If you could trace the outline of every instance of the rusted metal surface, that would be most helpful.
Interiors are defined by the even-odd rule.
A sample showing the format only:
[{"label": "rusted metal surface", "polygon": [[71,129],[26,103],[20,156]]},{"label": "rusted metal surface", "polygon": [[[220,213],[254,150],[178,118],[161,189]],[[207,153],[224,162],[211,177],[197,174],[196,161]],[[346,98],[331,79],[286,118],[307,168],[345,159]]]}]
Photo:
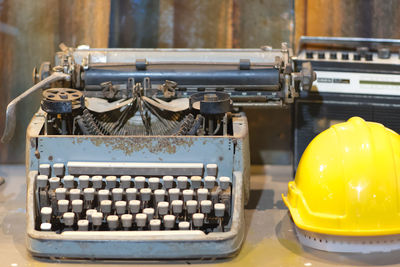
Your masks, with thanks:
[{"label": "rusted metal surface", "polygon": [[58,15],[60,16],[58,20],[58,29],[54,34],[58,37],[58,41],[54,44],[57,45],[63,41],[67,46],[71,46],[75,47],[79,45],[84,44],[91,46],[91,47],[102,48],[108,47],[109,26],[110,16],[110,0],[104,0],[100,1],[94,0],[78,0],[66,1],[58,0]]},{"label": "rusted metal surface", "polygon": [[138,0],[128,1],[130,0],[123,0],[121,1],[111,1],[111,7],[110,26],[109,45],[110,47],[131,48],[156,48],[157,46],[159,21],[159,0],[142,1]]},{"label": "rusted metal surface", "polygon": [[[32,85],[31,78],[32,69],[37,63],[52,57],[55,51],[54,38],[55,25],[52,21],[54,11],[48,8],[50,1],[40,1],[33,5],[19,0],[13,1],[10,0],[2,2],[1,9],[1,22],[2,28],[7,28],[7,31],[0,31],[0,78],[1,82],[0,91],[1,96],[0,101],[0,131],[3,131],[4,127],[6,106],[9,101],[16,96]],[[25,100],[17,107],[18,117],[16,134],[10,145],[0,144],[0,162],[22,162],[24,157],[25,130],[32,115],[39,105],[38,93],[32,97]]]},{"label": "rusted metal surface", "polygon": [[[96,47],[107,47],[108,39],[110,4],[109,0],[99,1],[91,0],[87,1],[79,0],[70,1],[52,0],[33,1],[13,0],[0,1],[0,78],[1,82],[0,89],[0,133],[4,130],[6,104],[13,98],[32,86],[32,69],[44,61],[52,61],[61,41],[72,46],[84,43]],[[18,116],[16,134],[10,144],[0,144],[0,162],[6,162],[10,163],[23,162],[24,158],[25,130],[29,122],[40,103],[39,92],[18,105],[17,110]]]},{"label": "rusted metal surface", "polygon": [[239,41],[239,47],[258,47],[264,45],[269,45],[278,48],[282,42],[292,43],[294,29],[293,12],[293,0],[268,0],[252,1],[240,0],[238,3],[238,9],[240,10]]},{"label": "rusted metal surface", "polygon": [[334,36],[357,37],[394,38],[400,38],[400,2],[395,0],[342,0],[338,1],[322,0],[300,0],[295,1],[296,27],[296,42],[301,35],[318,36]]},{"label": "rusted metal surface", "polygon": [[294,28],[293,21],[293,1],[289,0],[280,1],[278,0],[269,1],[265,0],[259,1],[231,0],[221,0],[202,1],[198,0],[190,1],[175,1],[169,0],[160,2],[160,22],[158,30],[159,33],[158,40],[159,47],[179,47],[230,48],[234,47],[238,48],[259,47],[263,45],[271,45],[275,47],[280,47],[280,43],[284,41],[291,42]]},{"label": "rusted metal surface", "polygon": [[[193,139],[184,137],[168,138],[148,136],[149,137],[138,137],[134,139],[121,137],[110,137],[108,138],[90,137],[84,138],[91,141],[91,143],[97,146],[106,145],[104,146],[109,147],[113,150],[119,150],[123,151],[125,155],[131,155],[132,153],[140,151],[144,149],[151,153],[162,153],[175,154],[177,151],[177,147],[182,147],[186,149],[190,149],[194,142]],[[85,139],[80,138],[78,139],[73,139],[71,143],[81,143]],[[203,140],[203,145],[208,145],[207,140]],[[222,142],[224,140],[219,140]]]}]

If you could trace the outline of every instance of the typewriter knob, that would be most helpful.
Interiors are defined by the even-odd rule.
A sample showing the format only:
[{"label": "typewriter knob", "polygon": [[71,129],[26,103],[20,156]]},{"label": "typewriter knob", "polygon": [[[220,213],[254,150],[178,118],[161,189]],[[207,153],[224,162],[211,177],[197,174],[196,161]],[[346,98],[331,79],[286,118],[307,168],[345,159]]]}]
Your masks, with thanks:
[{"label": "typewriter knob", "polygon": [[81,91],[75,89],[67,88],[49,88],[51,89],[44,90],[42,95],[42,99],[41,106],[44,111],[51,114],[56,114],[71,113],[73,110],[84,107],[84,97]]},{"label": "typewriter knob", "polygon": [[317,80],[316,79],[316,73],[313,71],[312,66],[310,62],[306,62],[302,64],[302,68],[299,77],[300,82],[302,86],[303,90],[310,90],[312,86],[313,81]]},{"label": "typewriter knob", "polygon": [[231,110],[232,102],[230,98],[229,94],[221,92],[204,92],[200,93],[194,94],[190,97],[190,108],[200,111],[201,114],[214,115],[224,114]]}]

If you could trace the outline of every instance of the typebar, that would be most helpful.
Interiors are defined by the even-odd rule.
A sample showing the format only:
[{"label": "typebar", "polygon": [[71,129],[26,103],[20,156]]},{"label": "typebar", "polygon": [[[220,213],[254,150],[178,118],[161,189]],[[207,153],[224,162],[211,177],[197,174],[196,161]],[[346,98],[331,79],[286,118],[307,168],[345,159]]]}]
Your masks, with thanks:
[{"label": "typebar", "polygon": [[123,162],[68,162],[67,166],[70,175],[80,175],[84,174],[89,175],[137,175],[158,176],[166,174],[176,176],[176,175],[199,176],[203,176],[203,163],[145,163]]}]

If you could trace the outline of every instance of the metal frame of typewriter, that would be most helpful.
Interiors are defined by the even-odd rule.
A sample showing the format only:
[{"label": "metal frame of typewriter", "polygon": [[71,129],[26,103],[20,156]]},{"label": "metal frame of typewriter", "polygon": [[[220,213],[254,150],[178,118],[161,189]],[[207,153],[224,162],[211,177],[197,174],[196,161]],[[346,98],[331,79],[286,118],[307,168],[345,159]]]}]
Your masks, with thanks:
[{"label": "metal frame of typewriter", "polygon": [[[34,116],[27,130],[27,152],[26,156],[27,164],[27,224],[28,248],[34,255],[50,257],[89,258],[129,258],[146,259],[181,258],[204,258],[225,257],[233,255],[239,249],[244,237],[244,202],[249,193],[249,144],[246,118],[242,113],[234,119],[234,135],[230,137],[211,137],[143,136],[139,137],[131,136],[42,136],[40,132],[44,124],[43,112],[39,111]],[[124,162],[162,161],[167,162],[184,162],[189,153],[196,153],[196,158],[200,163],[216,162],[220,165],[218,173],[232,176],[232,188],[233,206],[230,231],[206,234],[199,230],[181,231],[156,231],[131,232],[121,231],[97,232],[66,232],[59,234],[35,230],[36,203],[34,191],[34,181],[40,163],[76,161],[93,161],[101,159],[104,154]]]}]

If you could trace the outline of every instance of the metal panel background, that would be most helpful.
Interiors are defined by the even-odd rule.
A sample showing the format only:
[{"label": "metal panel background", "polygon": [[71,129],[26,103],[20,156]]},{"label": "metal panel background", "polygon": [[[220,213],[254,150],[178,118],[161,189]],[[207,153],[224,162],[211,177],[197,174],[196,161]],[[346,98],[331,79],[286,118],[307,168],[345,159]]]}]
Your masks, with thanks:
[{"label": "metal panel background", "polygon": [[400,1],[396,0],[339,0],[335,1],[327,0],[295,0],[296,28],[296,41],[301,35],[318,36],[366,37],[385,38],[400,38]]}]

